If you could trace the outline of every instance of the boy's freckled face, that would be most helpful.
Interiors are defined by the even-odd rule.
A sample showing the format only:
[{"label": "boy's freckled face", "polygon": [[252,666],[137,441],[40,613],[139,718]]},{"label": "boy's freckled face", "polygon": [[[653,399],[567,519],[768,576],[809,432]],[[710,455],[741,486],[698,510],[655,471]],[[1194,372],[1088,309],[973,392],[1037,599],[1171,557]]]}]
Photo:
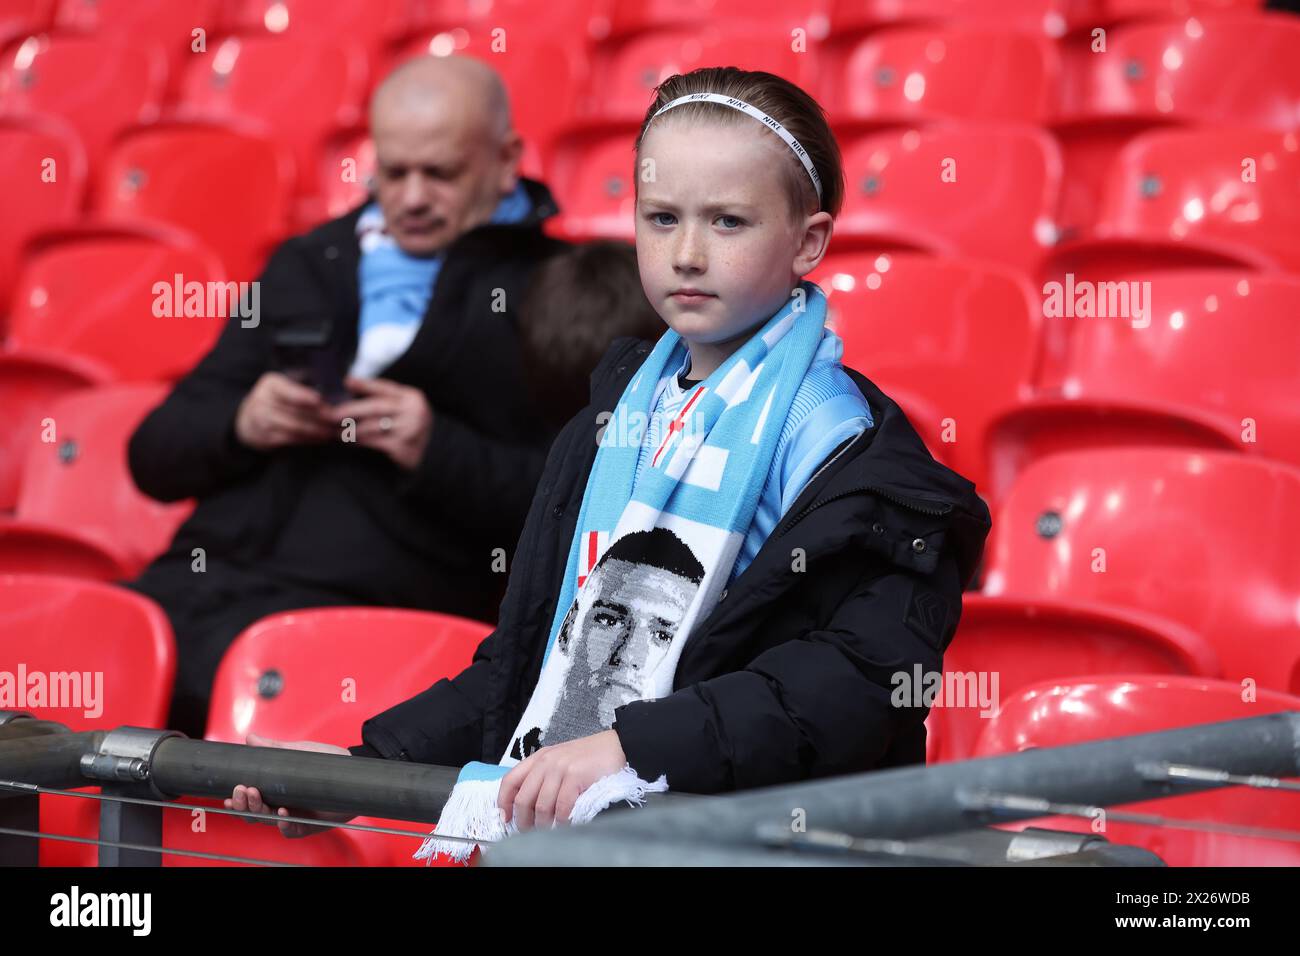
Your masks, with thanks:
[{"label": "boy's freckled face", "polygon": [[[756,122],[734,126],[700,122],[665,122],[666,116],[654,123],[643,140],[638,166],[640,180],[636,217],[636,246],[641,278],[648,299],[668,325],[688,342],[718,344],[746,334],[784,305],[798,279],[792,265],[802,237],[791,220],[782,164],[789,159],[780,152],[788,148]],[[692,297],[678,293],[679,289],[696,289],[709,295]],[[653,181],[647,181],[647,159],[653,159]]]}]

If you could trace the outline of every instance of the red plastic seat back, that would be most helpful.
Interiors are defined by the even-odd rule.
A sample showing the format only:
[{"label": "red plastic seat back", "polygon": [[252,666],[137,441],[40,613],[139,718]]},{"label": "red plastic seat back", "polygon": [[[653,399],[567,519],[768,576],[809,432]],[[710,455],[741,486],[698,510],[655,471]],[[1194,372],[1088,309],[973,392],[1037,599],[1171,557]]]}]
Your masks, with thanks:
[{"label": "red plastic seat back", "polygon": [[148,43],[135,39],[66,35],[30,37],[6,50],[0,80],[0,110],[12,114],[51,114],[61,117],[77,130],[93,168],[102,162],[113,137],[134,124],[153,122],[158,118],[166,91],[167,65],[163,53]]},{"label": "red plastic seat back", "polygon": [[[26,672],[25,692],[12,709],[28,711],[41,718],[58,721],[77,731],[129,725],[160,727],[165,722],[175,668],[175,652],[171,628],[161,608],[141,595],[109,584],[52,576],[0,575],[0,656],[6,670]],[[33,696],[43,687],[43,701]]]},{"label": "red plastic seat back", "polygon": [[106,166],[98,201],[100,213],[112,220],[169,223],[190,232],[220,256],[230,279],[249,280],[256,278],[271,247],[286,234],[290,217],[293,175],[291,158],[266,139],[219,125],[192,123],[163,123],[133,131],[120,140]]},{"label": "red plastic seat back", "polygon": [[[1110,171],[1091,239],[1154,247],[1152,263],[1174,261],[1185,249],[1188,255],[1209,254],[1257,269],[1291,271],[1300,270],[1300,249],[1295,241],[1295,228],[1300,216],[1300,132],[1278,133],[1220,129],[1158,130],[1141,134],[1123,149]],[[1133,271],[1149,267],[1127,247],[1119,255]]]},{"label": "red plastic seat back", "polygon": [[190,370],[214,344],[231,310],[238,308],[238,287],[224,284],[221,262],[189,235],[153,227],[134,229],[90,229],[53,237],[27,256],[16,286],[8,345],[10,349],[72,353],[102,363],[109,374],[124,380],[176,379]]},{"label": "red plastic seat back", "polygon": [[[442,678],[454,677],[468,666],[479,643],[493,628],[487,624],[441,614],[391,609],[341,608],[286,612],[266,617],[240,635],[224,656],[215,681],[205,738],[243,744],[249,731],[278,739],[320,741],[346,747],[361,742],[361,724],[372,716],[419,693]],[[413,822],[361,817],[353,822],[407,830],[418,835],[412,838],[357,832],[330,835],[328,842],[339,846],[335,852],[358,855],[368,865],[424,866],[410,858],[432,826]]]},{"label": "red plastic seat back", "polygon": [[763,70],[796,82],[802,81],[808,58],[792,50],[791,33],[758,27],[736,28],[705,18],[691,25],[640,33],[599,48],[592,59],[592,74],[587,94],[577,107],[581,115],[640,124],[653,99],[654,88],[669,76],[723,63],[751,70]]},{"label": "red plastic seat back", "polygon": [[0,574],[49,574],[106,582],[120,581],[130,576],[132,569],[115,550],[77,531],[42,523],[10,518],[0,520]]},{"label": "red plastic seat back", "polygon": [[[1257,717],[1273,713],[1300,711],[1300,698],[1243,686],[1238,682],[1134,674],[1046,682],[1026,688],[1005,703],[997,719],[987,723],[974,754],[980,757],[1174,729],[1191,725]],[[1101,817],[1105,827],[1100,833],[1112,842],[1146,847],[1174,866],[1221,866],[1300,865],[1300,843],[1136,824]],[[1158,815],[1178,820],[1201,821],[1300,832],[1300,806],[1290,793],[1230,787],[1121,806],[1122,812]],[[1034,824],[1089,833],[1094,830],[1094,820],[1054,817]]]},{"label": "red plastic seat back", "polygon": [[559,142],[555,152],[552,183],[561,212],[550,227],[557,234],[573,241],[605,237],[631,241],[635,234],[635,157],[633,151],[635,130],[626,129],[607,133],[564,135]]},{"label": "red plastic seat back", "polygon": [[1096,12],[1071,0],[1000,0],[996,3],[970,3],[963,0],[907,0],[906,4],[895,0],[828,0],[831,36],[910,24],[943,25],[966,24],[973,26],[1060,38],[1070,27],[1094,23]]},{"label": "red plastic seat back", "polygon": [[208,51],[221,28],[221,17],[226,0],[186,0],[180,3],[169,0],[60,0],[55,24],[58,29],[118,38],[138,44],[153,44],[163,51],[172,66],[177,67],[191,55],[204,55],[204,51],[196,48],[200,40]]},{"label": "red plastic seat back", "polygon": [[340,130],[355,128],[362,121],[367,79],[366,57],[342,35],[329,41],[267,36],[232,36],[220,42],[208,57],[194,62],[182,81],[181,108],[183,115],[215,120],[252,123],[263,134],[292,150],[298,174],[298,190],[309,195],[317,189],[316,173],[326,141]]},{"label": "red plastic seat back", "polygon": [[229,25],[233,32],[255,36],[262,34],[275,38],[343,41],[362,43],[368,49],[376,50],[413,25],[420,5],[419,0],[310,0],[229,0]]},{"label": "red plastic seat back", "polygon": [[348,608],[284,612],[264,618],[243,632],[225,653],[214,684],[206,738],[243,743],[249,731],[274,738],[315,740],[347,747],[360,742],[363,721],[429,687],[441,678],[456,676],[469,664],[480,641],[493,629],[487,624],[435,613],[392,609]]},{"label": "red plastic seat back", "polygon": [[1057,148],[1046,134],[1035,128],[1003,125],[983,127],[973,125],[877,133],[842,144],[846,182],[845,203],[835,229],[836,249],[859,245],[918,249],[951,256],[967,256],[993,261],[1031,272],[1056,240],[1052,218],[1059,189],[1061,162]]},{"label": "red plastic seat back", "polygon": [[320,172],[326,215],[332,218],[342,216],[367,199],[376,171],[376,160],[373,142],[367,134],[357,134],[337,140],[326,150]]},{"label": "red plastic seat back", "polygon": [[595,40],[613,39],[660,29],[692,27],[708,21],[725,28],[753,28],[758,25],[784,35],[789,43],[792,29],[802,26],[813,40],[824,31],[825,21],[820,0],[647,0],[612,0],[593,4],[587,33]]},{"label": "red plastic seat back", "polygon": [[98,383],[98,367],[79,368],[66,362],[56,365],[41,360],[0,353],[0,408],[4,409],[6,424],[0,431],[0,509],[11,509],[17,501],[23,460],[33,443],[40,441],[50,425],[49,409],[59,397]]},{"label": "red plastic seat back", "polygon": [[1038,123],[1047,116],[1059,67],[1054,46],[1047,37],[988,29],[898,27],[869,34],[865,39],[843,44],[831,43],[832,54],[823,65],[820,100],[834,121],[863,121],[873,123],[909,123],[939,119],[993,120]]},{"label": "red plastic seat back", "polygon": [[66,124],[47,117],[10,118],[0,116],[0,178],[11,186],[0,221],[0,314],[7,314],[11,288],[24,245],[40,231],[67,223],[77,216],[85,194],[87,173],[85,154],[74,133]]},{"label": "red plastic seat back", "polygon": [[1172,620],[1200,634],[1222,658],[1226,680],[1252,678],[1261,687],[1290,692],[1300,688],[1300,562],[1293,561],[1294,541],[1300,532],[1300,469],[1228,452],[1122,448],[1058,453],[1034,463],[1019,476],[995,519],[989,548],[984,590],[987,594],[1045,599],[1064,598],[1137,609]]},{"label": "red plastic seat back", "polygon": [[1161,123],[1174,121],[1208,125],[1241,125],[1281,131],[1295,129],[1300,122],[1300,63],[1294,53],[1300,46],[1300,25],[1294,17],[1280,13],[1220,13],[1126,24],[1108,30],[1105,54],[1083,51],[1076,57],[1062,111],[1071,118],[1138,120]]},{"label": "red plastic seat back", "polygon": [[166,398],[169,387],[157,383],[100,387],[71,394],[52,405],[49,413],[55,424],[55,442],[33,443],[26,456],[17,511],[18,517],[77,532],[123,558],[129,567],[140,569],[166,549],[180,524],[193,509],[192,502],[164,504],[144,496],[133,483],[127,459],[127,443],[142,419]]},{"label": "red plastic seat back", "polygon": [[[1300,464],[1300,401],[1286,401],[1300,375],[1300,280],[1292,277],[1225,270],[1153,272],[1097,287],[1099,300],[1116,289],[1117,316],[1049,319],[1066,345],[1063,370],[1044,385],[1054,410],[1031,409],[1032,421],[1014,421],[1001,451],[1020,459],[1008,468],[1021,470],[1029,459],[1058,450],[1106,444],[1163,444],[1231,449]],[[1141,297],[1141,314],[1133,306],[1134,293]],[[1071,404],[1085,407],[1081,413],[1070,415]]]},{"label": "red plastic seat back", "polygon": [[830,321],[844,342],[844,364],[858,370],[888,392],[896,385],[923,398],[924,408],[908,417],[929,444],[943,447],[950,465],[979,486],[983,484],[982,442],[984,429],[995,413],[1027,392],[1034,374],[1039,322],[1032,291],[1018,274],[994,265],[905,253],[862,254],[829,256],[811,277],[828,294]]},{"label": "red plastic seat back", "polygon": [[932,734],[928,757],[930,761],[969,759],[982,731],[996,715],[1000,703],[1011,698],[1024,687],[1051,678],[1067,678],[1079,674],[1131,673],[1180,674],[1216,678],[1223,672],[1218,654],[1196,632],[1158,617],[1096,603],[1022,600],[969,593],[963,596],[962,615],[956,635],[943,656],[944,686],[926,722]]}]

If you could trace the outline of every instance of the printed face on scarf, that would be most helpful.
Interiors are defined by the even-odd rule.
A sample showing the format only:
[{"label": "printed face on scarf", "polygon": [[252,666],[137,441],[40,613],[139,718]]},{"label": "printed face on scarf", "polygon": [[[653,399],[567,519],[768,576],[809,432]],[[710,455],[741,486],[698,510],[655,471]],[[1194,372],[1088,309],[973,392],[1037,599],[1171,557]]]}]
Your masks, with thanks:
[{"label": "printed face on scarf", "polygon": [[[545,731],[535,726],[513,742],[511,755],[521,760],[542,746],[565,742],[612,726],[615,708],[644,696],[648,675],[653,673],[669,652],[703,578],[704,569],[688,546],[669,530],[658,528],[629,535],[606,551],[581,587],[561,626],[554,650],[570,660],[560,695]],[[643,561],[632,560],[629,554],[639,547],[645,548]]]},{"label": "printed face on scarf", "polygon": [[560,635],[560,649],[572,658],[557,714],[562,710],[597,711],[600,726],[607,727],[613,722],[615,708],[642,695],[645,674],[652,673],[669,649],[698,585],[690,579],[663,569],[613,558],[598,564],[576,602],[577,611],[568,635]]}]

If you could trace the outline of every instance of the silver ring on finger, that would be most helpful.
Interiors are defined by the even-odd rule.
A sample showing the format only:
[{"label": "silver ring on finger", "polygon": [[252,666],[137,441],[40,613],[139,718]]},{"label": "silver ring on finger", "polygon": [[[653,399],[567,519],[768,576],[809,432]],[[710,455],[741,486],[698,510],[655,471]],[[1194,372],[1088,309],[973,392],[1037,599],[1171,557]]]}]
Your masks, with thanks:
[{"label": "silver ring on finger", "polygon": [[391,431],[394,423],[392,417],[388,416],[382,416],[378,422],[381,432],[387,433]]}]

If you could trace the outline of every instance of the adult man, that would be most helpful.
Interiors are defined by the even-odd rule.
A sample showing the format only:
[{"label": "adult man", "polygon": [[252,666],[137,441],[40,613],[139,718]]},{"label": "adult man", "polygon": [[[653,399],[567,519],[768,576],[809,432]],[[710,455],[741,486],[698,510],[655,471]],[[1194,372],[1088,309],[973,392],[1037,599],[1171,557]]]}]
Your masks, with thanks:
[{"label": "adult man", "polygon": [[[165,554],[129,585],[161,603],[176,629],[180,663],[169,726],[201,736],[212,678],[226,646],[253,620],[276,611],[320,605],[369,604],[409,606],[493,621],[502,580],[501,558],[513,551],[554,431],[538,418],[524,381],[513,313],[533,268],[565,246],[542,235],[541,222],[558,210],[546,186],[517,175],[521,141],[512,128],[505,91],[493,70],[470,59],[422,57],[401,66],[378,87],[370,107],[378,168],[374,202],[279,246],[261,277],[262,314],[253,328],[233,317],[216,346],[139,428],[129,445],[131,470],[140,489],[163,501],[198,497],[198,507]],[[329,396],[284,373],[285,344],[305,339],[318,338],[306,361]],[[350,397],[335,394],[320,369],[344,370]]]}]

